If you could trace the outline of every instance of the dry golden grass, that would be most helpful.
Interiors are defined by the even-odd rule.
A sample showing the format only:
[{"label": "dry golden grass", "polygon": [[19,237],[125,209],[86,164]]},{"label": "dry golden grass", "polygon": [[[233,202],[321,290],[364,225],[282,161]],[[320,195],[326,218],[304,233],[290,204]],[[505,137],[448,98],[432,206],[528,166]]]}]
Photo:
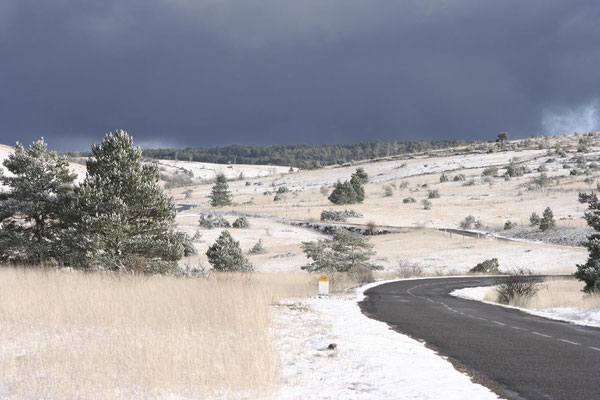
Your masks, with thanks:
[{"label": "dry golden grass", "polygon": [[[543,283],[541,290],[534,297],[526,299],[520,298],[515,298],[509,305],[531,309],[540,310],[552,308],[573,308],[581,311],[585,311],[600,306],[600,294],[593,295],[585,294],[582,290],[585,285],[581,282],[573,280],[552,280]],[[489,301],[497,301],[497,292],[492,288],[485,296],[484,300]]]},{"label": "dry golden grass", "polygon": [[315,291],[308,274],[279,274],[231,275],[205,279],[181,279],[165,277],[125,277],[112,275],[8,268],[0,268],[0,397],[19,398],[85,399],[118,398],[161,398],[174,394],[193,397],[230,396],[236,393],[246,397],[265,396],[276,385],[279,375],[279,355],[271,340],[271,305],[280,298],[307,295]]}]

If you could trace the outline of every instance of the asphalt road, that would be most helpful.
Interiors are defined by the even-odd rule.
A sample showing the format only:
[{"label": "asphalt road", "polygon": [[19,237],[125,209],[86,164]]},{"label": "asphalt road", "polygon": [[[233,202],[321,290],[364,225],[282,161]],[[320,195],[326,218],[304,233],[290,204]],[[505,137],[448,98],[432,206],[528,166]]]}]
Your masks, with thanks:
[{"label": "asphalt road", "polygon": [[534,316],[516,310],[458,298],[448,295],[452,291],[460,288],[495,284],[495,278],[470,277],[410,280],[380,285],[366,291],[366,297],[360,305],[364,313],[370,317],[387,323],[399,332],[424,341],[431,348],[446,356],[460,368],[465,370],[477,380],[491,388],[504,398],[517,399],[554,399],[585,400],[600,399],[600,329],[575,325]]}]

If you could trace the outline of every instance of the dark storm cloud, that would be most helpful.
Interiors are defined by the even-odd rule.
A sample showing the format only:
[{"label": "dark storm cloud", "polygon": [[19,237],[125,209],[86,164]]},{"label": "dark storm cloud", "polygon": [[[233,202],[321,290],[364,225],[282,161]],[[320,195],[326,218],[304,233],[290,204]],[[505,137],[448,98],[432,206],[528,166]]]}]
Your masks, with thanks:
[{"label": "dark storm cloud", "polygon": [[110,129],[126,128],[140,144],[185,146],[236,143],[255,144],[433,138],[492,138],[502,130],[518,136],[599,129],[600,66],[600,4],[595,0],[510,0],[506,1],[462,0],[302,0],[104,0],[98,3],[80,0],[0,0],[0,143],[28,142],[42,135],[59,149],[84,149]]}]

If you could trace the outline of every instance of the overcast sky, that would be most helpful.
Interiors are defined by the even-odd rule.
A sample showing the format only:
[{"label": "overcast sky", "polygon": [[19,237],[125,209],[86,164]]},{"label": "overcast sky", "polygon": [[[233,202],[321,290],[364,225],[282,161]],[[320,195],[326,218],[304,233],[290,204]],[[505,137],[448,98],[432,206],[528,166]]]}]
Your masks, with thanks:
[{"label": "overcast sky", "polygon": [[28,143],[42,135],[58,150],[85,150],[107,132],[118,128],[128,130],[142,146],[195,146],[228,144],[321,143],[346,143],[370,140],[433,139],[437,138],[492,139],[503,130],[515,137],[600,129],[600,2],[596,0],[56,0],[0,0],[0,144]]}]

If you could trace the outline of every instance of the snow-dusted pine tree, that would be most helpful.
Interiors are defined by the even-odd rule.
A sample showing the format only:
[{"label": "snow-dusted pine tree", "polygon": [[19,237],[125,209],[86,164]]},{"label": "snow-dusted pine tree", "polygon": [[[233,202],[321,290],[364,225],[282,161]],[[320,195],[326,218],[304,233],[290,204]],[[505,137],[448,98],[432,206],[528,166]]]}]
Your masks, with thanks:
[{"label": "snow-dusted pine tree", "polygon": [[142,150],[133,146],[133,140],[125,131],[119,130],[106,135],[100,144],[92,147],[93,156],[87,163],[87,177],[76,191],[77,201],[67,235],[71,235],[73,263],[83,267],[96,267],[125,272],[167,273],[176,268],[176,261],[182,258],[184,251],[182,236],[173,231],[175,211],[172,199],[165,195],[158,183],[159,176],[157,166],[142,163]]},{"label": "snow-dusted pine tree", "polygon": [[230,271],[251,272],[254,268],[253,266],[244,255],[239,244],[231,235],[228,230],[224,230],[212,246],[211,245],[206,253],[209,262],[216,271]]},{"label": "snow-dusted pine tree", "polygon": [[11,175],[3,174],[0,168],[0,183],[8,187],[8,191],[0,193],[0,220],[3,226],[0,230],[0,260],[30,264],[43,264],[48,261],[56,260],[59,253],[59,220],[61,212],[70,200],[75,176],[69,169],[67,159],[48,149],[45,140],[41,138],[26,149],[17,141],[13,153],[3,163]]},{"label": "snow-dusted pine tree", "polygon": [[[585,283],[584,291],[589,292],[600,292],[600,233],[594,233],[588,237],[586,245],[589,252],[588,261],[584,264],[578,264],[575,276],[577,279]],[[600,203],[596,193],[589,194],[579,193],[579,202],[588,204],[588,210],[584,215],[588,225],[598,232],[600,231]]]},{"label": "snow-dusted pine tree", "polygon": [[224,174],[221,173],[216,176],[216,180],[214,186],[213,184],[212,191],[210,197],[211,201],[210,202],[213,207],[227,206],[232,204],[232,195],[230,191],[228,186],[227,179]]}]

